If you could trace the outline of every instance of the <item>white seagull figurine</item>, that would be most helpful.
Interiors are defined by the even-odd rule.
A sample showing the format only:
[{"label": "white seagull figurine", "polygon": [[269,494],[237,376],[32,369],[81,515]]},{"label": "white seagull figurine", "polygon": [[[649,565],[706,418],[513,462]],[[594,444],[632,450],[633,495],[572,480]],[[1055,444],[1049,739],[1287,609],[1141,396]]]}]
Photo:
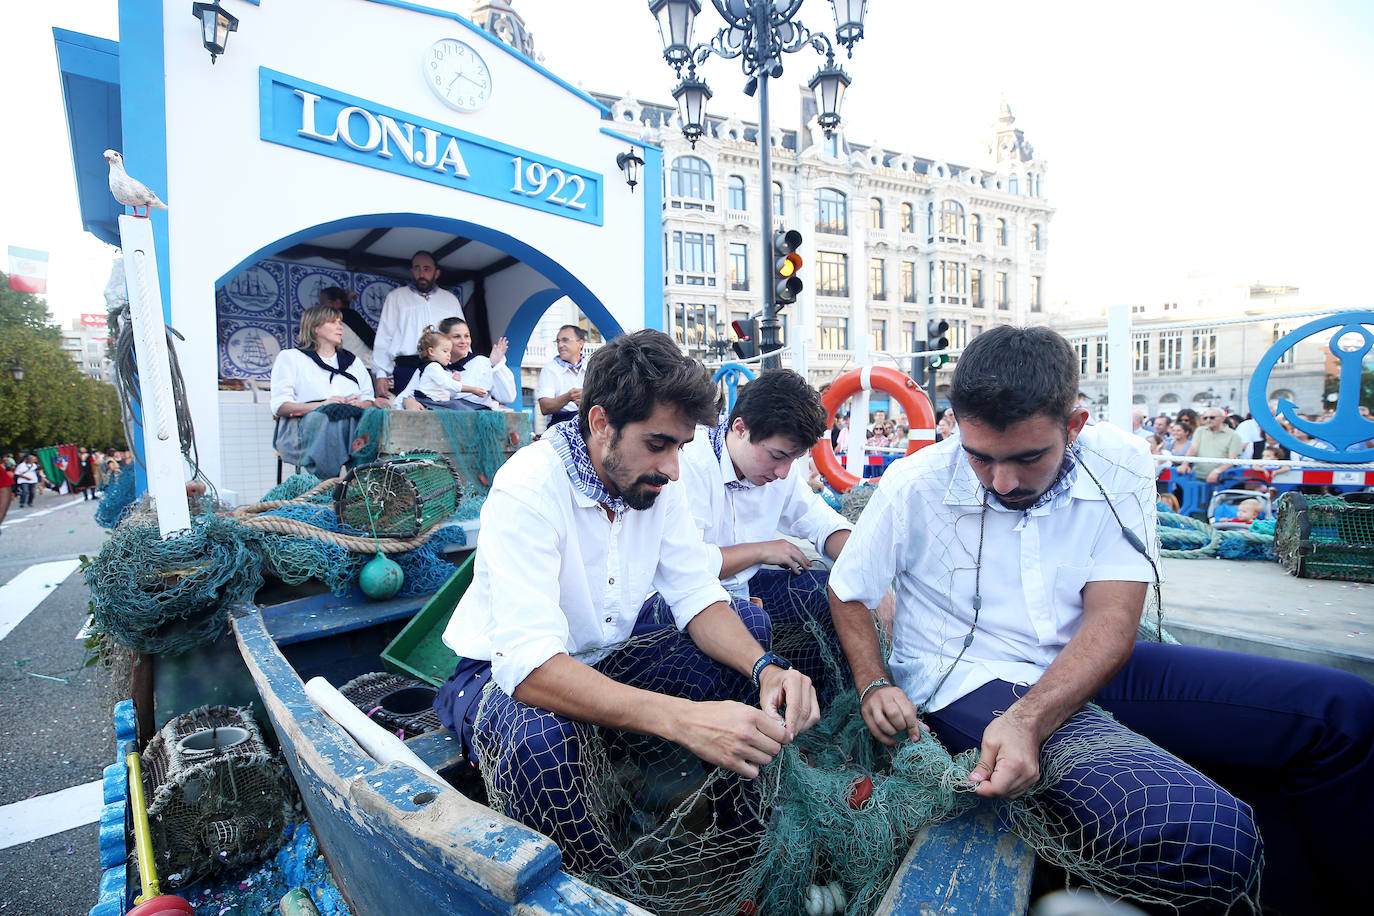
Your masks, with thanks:
[{"label": "white seagull figurine", "polygon": [[[167,205],[160,200],[157,195],[142,183],[131,177],[124,171],[122,155],[117,150],[109,149],[104,152],[104,157],[109,164],[109,189],[118,203],[133,208],[135,217],[148,218],[149,208],[168,209]],[[138,212],[140,207],[144,209],[142,215]]]}]

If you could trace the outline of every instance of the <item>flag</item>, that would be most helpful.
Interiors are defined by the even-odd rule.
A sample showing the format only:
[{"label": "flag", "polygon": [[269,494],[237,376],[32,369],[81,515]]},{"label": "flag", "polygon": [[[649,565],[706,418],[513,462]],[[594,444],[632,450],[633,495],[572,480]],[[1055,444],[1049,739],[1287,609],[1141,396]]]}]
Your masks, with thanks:
[{"label": "flag", "polygon": [[13,246],[9,246],[9,286],[14,291],[38,294],[45,294],[48,269],[48,252]]}]

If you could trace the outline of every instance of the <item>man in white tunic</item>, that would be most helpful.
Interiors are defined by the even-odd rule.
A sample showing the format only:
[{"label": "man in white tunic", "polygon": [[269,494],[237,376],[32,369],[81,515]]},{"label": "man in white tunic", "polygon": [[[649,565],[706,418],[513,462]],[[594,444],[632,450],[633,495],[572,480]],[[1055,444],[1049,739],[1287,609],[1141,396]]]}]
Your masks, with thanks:
[{"label": "man in white tunic", "polygon": [[541,414],[547,418],[546,425],[550,426],[577,416],[583,384],[584,370],[583,350],[587,336],[586,331],[575,325],[565,325],[559,328],[556,340],[557,354],[552,361],[541,369],[536,386],[536,399]]},{"label": "man in white tunic", "polygon": [[811,681],[769,650],[768,619],[748,602],[730,602],[692,522],[679,476],[679,447],[692,440],[697,423],[715,418],[716,391],[708,372],[659,331],[644,330],[612,340],[590,359],[581,414],[515,454],[496,474],[482,512],[474,576],[442,638],[462,658],[434,706],[506,802],[506,813],[555,839],[571,871],[620,878],[626,870],[588,805],[598,795],[584,764],[584,748],[596,726],[667,739],[705,761],[751,778],[790,741],[820,716]]},{"label": "man in white tunic", "polygon": [[[426,327],[438,328],[441,321],[449,317],[465,318],[459,299],[452,293],[437,286],[441,273],[432,254],[427,251],[418,251],[412,256],[410,269],[413,281],[410,285],[396,288],[385,298],[378,323],[373,351],[376,393],[385,396],[404,388],[410,374],[419,368],[416,347]],[[403,377],[398,378],[398,361]]]}]

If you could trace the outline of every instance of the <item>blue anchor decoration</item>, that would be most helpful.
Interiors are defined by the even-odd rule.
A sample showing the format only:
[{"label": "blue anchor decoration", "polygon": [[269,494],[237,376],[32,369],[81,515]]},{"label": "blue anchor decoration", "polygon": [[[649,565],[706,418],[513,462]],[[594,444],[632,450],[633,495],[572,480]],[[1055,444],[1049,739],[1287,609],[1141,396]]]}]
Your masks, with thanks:
[{"label": "blue anchor decoration", "polygon": [[[1374,421],[1361,416],[1359,408],[1363,363],[1374,347],[1374,335],[1364,325],[1374,325],[1374,311],[1340,313],[1312,321],[1283,336],[1268,350],[1260,361],[1251,380],[1248,396],[1251,413],[1262,428],[1292,452],[1331,463],[1374,463],[1374,449],[1356,447],[1374,438]],[[1334,414],[1329,420],[1318,422],[1302,419],[1294,402],[1280,398],[1274,414],[1269,413],[1266,396],[1270,374],[1281,357],[1301,340],[1333,327],[1338,329],[1332,334],[1328,347],[1340,364],[1338,398]],[[1330,444],[1335,450],[1302,442],[1281,425],[1279,417],[1305,434]],[[1363,346],[1347,350],[1337,344],[1348,333],[1362,337]]]},{"label": "blue anchor decoration", "polygon": [[732,411],[737,397],[737,389],[741,378],[751,381],[755,379],[755,374],[745,365],[738,363],[731,362],[723,364],[712,376],[713,382],[725,381],[727,392],[727,413]]}]

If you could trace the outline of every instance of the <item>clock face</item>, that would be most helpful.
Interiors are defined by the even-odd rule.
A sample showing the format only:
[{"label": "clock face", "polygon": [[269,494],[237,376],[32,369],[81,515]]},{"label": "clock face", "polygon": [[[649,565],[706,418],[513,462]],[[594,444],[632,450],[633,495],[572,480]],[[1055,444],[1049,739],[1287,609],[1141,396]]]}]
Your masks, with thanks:
[{"label": "clock face", "polygon": [[457,39],[445,38],[435,42],[426,53],[423,60],[424,77],[429,86],[444,103],[460,111],[469,112],[478,110],[490,100],[493,84],[491,74],[484,60],[471,46]]}]

